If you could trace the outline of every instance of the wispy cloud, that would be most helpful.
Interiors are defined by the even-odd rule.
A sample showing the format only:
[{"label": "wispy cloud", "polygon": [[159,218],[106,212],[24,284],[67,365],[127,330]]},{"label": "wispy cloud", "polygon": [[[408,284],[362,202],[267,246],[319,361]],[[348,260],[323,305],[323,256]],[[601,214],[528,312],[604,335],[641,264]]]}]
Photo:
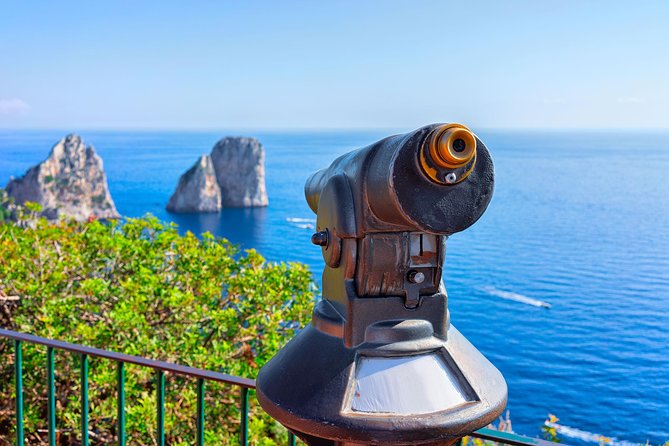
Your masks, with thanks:
[{"label": "wispy cloud", "polygon": [[636,97],[630,96],[632,97],[621,97],[617,98],[617,102],[623,104],[643,104],[647,102],[646,98],[640,97]]},{"label": "wispy cloud", "polygon": [[28,113],[30,109],[29,104],[22,100],[17,98],[13,98],[11,99],[0,99],[0,115],[24,115]]}]

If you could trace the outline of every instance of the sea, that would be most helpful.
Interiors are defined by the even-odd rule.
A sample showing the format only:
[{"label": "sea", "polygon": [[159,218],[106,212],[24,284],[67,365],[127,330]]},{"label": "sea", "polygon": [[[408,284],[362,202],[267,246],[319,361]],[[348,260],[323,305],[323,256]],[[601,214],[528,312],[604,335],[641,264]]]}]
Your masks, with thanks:
[{"label": "sea", "polygon": [[[669,441],[669,131],[506,131],[485,129],[477,131],[492,153],[496,171],[495,195],[486,213],[473,227],[448,239],[444,279],[448,292],[452,323],[501,370],[509,386],[509,414],[516,433],[537,437],[549,413],[557,417],[564,443],[595,441],[601,435],[610,438],[609,444],[659,444]],[[177,222],[181,231],[210,232],[247,248],[255,248],[270,261],[308,263],[318,283],[323,265],[320,249],[309,242],[316,222],[304,199],[303,186],[310,173],[326,166],[338,155],[407,129],[359,131],[83,131],[79,133],[103,158],[111,192],[121,215],[135,217],[150,213],[163,220]],[[216,141],[227,135],[259,137],[266,150],[267,208],[225,210],[216,214],[174,215],[164,210],[181,174],[202,154],[209,153]],[[0,187],[46,157],[55,142],[66,135],[67,131],[0,130]]]}]

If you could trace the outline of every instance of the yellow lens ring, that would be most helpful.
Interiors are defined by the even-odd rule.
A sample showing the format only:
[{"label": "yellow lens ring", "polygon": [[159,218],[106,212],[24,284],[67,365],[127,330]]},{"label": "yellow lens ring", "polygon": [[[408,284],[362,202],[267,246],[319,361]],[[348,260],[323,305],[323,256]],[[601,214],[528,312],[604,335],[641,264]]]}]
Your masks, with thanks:
[{"label": "yellow lens ring", "polygon": [[472,172],[476,159],[476,137],[468,128],[460,124],[447,124],[435,128],[427,137],[420,151],[419,162],[425,174],[434,181],[440,184],[455,184],[465,179]]},{"label": "yellow lens ring", "polygon": [[474,157],[476,145],[476,140],[472,132],[464,126],[459,124],[451,124],[437,128],[430,136],[428,142],[429,153],[432,160],[437,166],[445,168],[458,168],[468,163]]}]

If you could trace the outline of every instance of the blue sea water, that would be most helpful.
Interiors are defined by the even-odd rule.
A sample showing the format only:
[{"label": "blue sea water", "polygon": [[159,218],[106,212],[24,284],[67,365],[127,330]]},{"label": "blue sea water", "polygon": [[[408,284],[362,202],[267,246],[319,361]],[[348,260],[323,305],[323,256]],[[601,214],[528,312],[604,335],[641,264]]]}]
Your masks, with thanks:
[{"label": "blue sea water", "polygon": [[[453,323],[503,372],[509,386],[509,407],[515,432],[536,436],[548,412],[559,416],[561,424],[630,441],[658,443],[669,440],[669,132],[556,132],[480,131],[480,135],[493,153],[497,176],[495,196],[486,214],[474,227],[449,239],[445,277]],[[310,172],[323,167],[340,154],[388,135],[385,131],[330,132],[254,132],[266,148],[267,186],[271,205],[265,209],[227,210],[218,214],[172,215],[163,210],[180,174],[227,132],[128,132],[86,131],[81,134],[103,157],[112,194],[122,215],[139,216],[149,212],[197,233],[208,231],[259,251],[271,260],[306,262],[318,276],[323,264],[319,249],[309,243],[314,218],[303,199],[303,184]],[[53,144],[66,133],[57,131],[4,131],[0,131],[0,186],[46,157]]]}]

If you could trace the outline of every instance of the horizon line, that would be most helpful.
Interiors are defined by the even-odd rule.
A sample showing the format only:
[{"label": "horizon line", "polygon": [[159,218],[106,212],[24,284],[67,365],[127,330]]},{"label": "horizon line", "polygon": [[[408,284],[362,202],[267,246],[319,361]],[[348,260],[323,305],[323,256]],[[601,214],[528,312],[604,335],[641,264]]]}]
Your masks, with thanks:
[{"label": "horizon line", "polygon": [[[340,132],[385,131],[403,132],[402,127],[392,126],[355,126],[319,127],[315,126],[299,127],[263,127],[259,126],[203,127],[166,127],[162,126],[128,127],[121,126],[115,127],[84,126],[75,130],[64,127],[54,127],[50,126],[40,127],[8,127],[0,126],[0,132],[28,132],[32,131],[39,132],[48,132],[55,131],[68,133],[87,132],[197,132],[234,132],[238,131],[281,132]],[[513,131],[536,132],[669,132],[669,127],[567,127],[550,127],[494,126],[470,126],[479,131]]]}]

